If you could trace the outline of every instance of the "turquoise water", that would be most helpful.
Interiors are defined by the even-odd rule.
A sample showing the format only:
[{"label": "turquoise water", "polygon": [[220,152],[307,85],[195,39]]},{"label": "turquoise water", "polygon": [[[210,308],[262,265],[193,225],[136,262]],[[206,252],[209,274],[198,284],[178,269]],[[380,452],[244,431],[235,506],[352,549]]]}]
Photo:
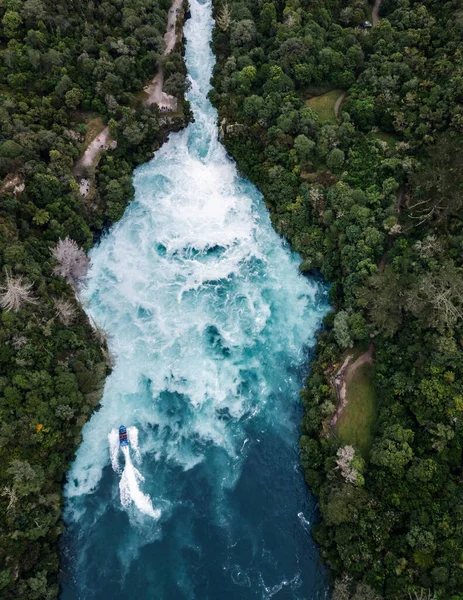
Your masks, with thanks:
[{"label": "turquoise water", "polygon": [[[318,599],[326,597],[326,583],[310,533],[316,506],[305,486],[298,459],[297,443],[301,413],[298,395],[308,354],[327,306],[324,288],[298,274],[299,260],[273,230],[261,196],[250,183],[238,177],[235,166],[217,139],[216,113],[207,99],[214,59],[209,45],[212,28],[211,1],[190,0],[192,18],[186,23],[187,63],[192,84],[189,96],[197,121],[170,139],[149,163],[134,172],[136,197],[121,220],[91,253],[91,268],[83,299],[88,313],[107,333],[115,368],[106,383],[101,408],[84,428],[83,438],[65,488],[65,517],[67,528],[62,547],[62,599],[104,600],[120,597],[142,600]],[[127,425],[131,446],[123,453],[119,447],[117,427]]]}]

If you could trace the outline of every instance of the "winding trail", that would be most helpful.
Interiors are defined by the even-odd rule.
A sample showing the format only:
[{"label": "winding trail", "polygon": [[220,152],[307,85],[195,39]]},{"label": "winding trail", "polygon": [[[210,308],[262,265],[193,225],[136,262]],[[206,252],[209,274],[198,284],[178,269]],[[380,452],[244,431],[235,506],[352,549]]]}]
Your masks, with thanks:
[{"label": "winding trail", "polygon": [[329,424],[332,428],[336,424],[344,409],[347,405],[347,385],[359,368],[366,363],[373,364],[374,349],[374,345],[372,342],[367,351],[360,355],[351,365],[350,362],[354,355],[348,355],[345,359],[342,365],[334,377],[334,384],[336,391],[338,400],[336,408],[334,413],[330,420]]},{"label": "winding trail", "polygon": [[90,143],[78,163],[78,166],[83,167],[90,167],[94,164],[99,153],[106,148],[108,143],[109,137],[109,128],[107,125]]},{"label": "winding trail", "polygon": [[[149,105],[157,103],[160,108],[165,107],[166,112],[176,112],[178,107],[178,99],[163,92],[164,78],[162,63],[160,61],[158,72],[149,85],[143,89],[149,95],[144,104]],[[82,156],[77,163],[76,167],[89,167],[94,166],[98,157],[99,153],[107,148],[109,137],[109,128],[107,125],[90,143]],[[171,53],[176,44],[177,36],[176,25],[178,14],[183,4],[183,0],[174,0],[168,14],[168,20],[164,37],[165,47],[163,54],[165,56]],[[87,186],[81,187],[80,192],[85,197],[88,193],[89,189]]]},{"label": "winding trail", "polygon": [[375,26],[379,23],[380,19],[379,13],[382,0],[375,0],[375,3],[372,12],[372,22],[373,26]]},{"label": "winding trail", "polygon": [[[143,89],[148,94],[147,105],[155,103],[161,107],[165,107],[168,112],[176,112],[178,105],[178,100],[173,96],[167,94],[163,91],[164,83],[164,75],[162,63],[160,61],[157,73],[149,85]],[[177,11],[180,11],[184,0],[174,0],[168,14],[168,20],[166,33],[164,36],[165,47],[163,55],[166,56],[170,54],[174,48],[177,40],[176,24],[178,15]]]},{"label": "winding trail", "polygon": [[344,91],[338,98],[336,101],[334,108],[335,116],[338,117],[339,111],[340,106],[345,97],[346,97],[347,91]]}]

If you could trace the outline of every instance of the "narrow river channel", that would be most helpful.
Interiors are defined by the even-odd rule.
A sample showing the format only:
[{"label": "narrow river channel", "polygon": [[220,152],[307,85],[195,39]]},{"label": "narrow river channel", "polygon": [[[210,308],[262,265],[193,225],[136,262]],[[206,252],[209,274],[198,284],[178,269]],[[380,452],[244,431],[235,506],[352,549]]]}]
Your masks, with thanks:
[{"label": "narrow river channel", "polygon": [[[83,299],[88,314],[107,331],[115,365],[106,383],[101,408],[84,428],[83,439],[66,485],[65,519],[68,527],[62,543],[62,599],[107,600],[114,598],[149,600],[321,599],[327,597],[325,577],[309,530],[317,514],[300,470],[297,447],[301,410],[298,396],[314,336],[327,309],[326,291],[317,283],[299,275],[299,260],[273,230],[261,195],[248,181],[241,179],[217,137],[217,114],[207,99],[214,60],[209,44],[212,30],[211,1],[190,0],[192,18],[186,23],[186,59],[192,86],[189,95],[196,122],[170,139],[151,161],[134,172],[136,196],[122,219],[91,253],[91,267]],[[127,426],[130,445],[121,451],[117,430],[120,424]]]}]

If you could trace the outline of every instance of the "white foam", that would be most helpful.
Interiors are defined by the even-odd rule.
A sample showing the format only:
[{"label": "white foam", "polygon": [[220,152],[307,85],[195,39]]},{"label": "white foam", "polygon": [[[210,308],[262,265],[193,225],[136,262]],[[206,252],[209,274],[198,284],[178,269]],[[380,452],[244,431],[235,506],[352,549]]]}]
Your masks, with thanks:
[{"label": "white foam", "polygon": [[310,533],[311,529],[311,525],[309,520],[306,519],[303,513],[304,512],[299,512],[298,515],[297,515],[304,529],[309,533]]},{"label": "white foam", "polygon": [[121,503],[124,508],[129,509],[133,504],[140,512],[157,520],[161,517],[161,509],[154,509],[149,495],[145,494],[140,490],[139,483],[144,482],[144,478],[138,470],[133,465],[130,455],[130,448],[127,446],[121,448],[125,458],[125,465],[119,485],[120,491],[120,497]]},{"label": "white foam", "polygon": [[[317,306],[314,299],[318,286],[298,274],[298,262],[272,228],[267,211],[256,189],[239,179],[236,168],[217,139],[217,116],[207,99],[213,62],[209,41],[212,29],[211,2],[190,1],[192,16],[186,24],[188,70],[194,82],[189,95],[197,121],[182,132],[172,135],[150,162],[137,169],[134,179],[136,197],[120,221],[91,253],[91,266],[83,298],[88,314],[108,332],[110,351],[116,362],[106,383],[101,407],[86,426],[66,488],[68,499],[95,492],[109,458],[114,471],[120,470],[114,434],[110,433],[108,458],[107,432],[123,423],[132,424],[128,429],[130,443],[120,484],[121,502],[127,507],[133,506],[155,518],[159,518],[149,496],[175,502],[175,490],[162,487],[163,480],[150,477],[143,483],[141,473],[133,466],[130,451],[137,466],[148,455],[158,463],[189,470],[209,459],[212,448],[220,455],[212,483],[220,489],[216,496],[221,502],[227,495],[218,493],[236,484],[245,455],[246,426],[251,419],[267,419],[267,425],[276,428],[286,426],[277,415],[272,415],[273,397],[281,388],[289,403],[297,400],[297,383],[288,378],[287,365],[301,363],[304,345],[312,339],[326,308]],[[211,327],[217,331],[217,345],[210,341]],[[138,431],[143,432],[142,453],[138,446]]]},{"label": "white foam", "polygon": [[109,445],[110,451],[110,458],[112,467],[114,472],[119,472],[120,469],[119,464],[119,451],[120,447],[119,434],[117,429],[112,429],[108,436]]},{"label": "white foam", "polygon": [[135,426],[131,426],[127,428],[128,439],[130,446],[134,453],[136,461],[139,462],[141,461],[141,457],[139,448],[138,439],[138,430]]},{"label": "white foam", "polygon": [[300,573],[296,573],[291,580],[284,579],[280,582],[272,586],[266,586],[264,581],[262,575],[260,575],[260,579],[263,590],[263,600],[268,600],[272,598],[277,594],[285,587],[290,587],[291,590],[296,590],[302,585],[302,581]]}]

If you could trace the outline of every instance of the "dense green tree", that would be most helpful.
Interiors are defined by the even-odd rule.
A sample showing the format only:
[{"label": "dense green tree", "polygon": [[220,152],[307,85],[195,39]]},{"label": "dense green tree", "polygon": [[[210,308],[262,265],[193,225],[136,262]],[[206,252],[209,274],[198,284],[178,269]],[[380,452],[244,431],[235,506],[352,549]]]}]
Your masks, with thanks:
[{"label": "dense green tree", "polygon": [[[211,98],[218,108],[226,147],[236,159],[240,170],[261,188],[275,226],[301,255],[303,273],[321,273],[329,282],[333,313],[326,317],[307,385],[301,394],[305,409],[300,447],[306,480],[319,497],[322,519],[312,530],[335,577],[333,599],[369,598],[393,600],[425,597],[442,599],[463,597],[461,503],[460,485],[463,430],[460,421],[463,408],[462,297],[463,240],[462,79],[463,54],[462,15],[458,0],[441,3],[432,0],[382,1],[380,22],[368,32],[358,26],[369,17],[364,3],[354,0],[267,0],[256,4],[250,0],[228,0],[230,17],[237,25],[214,33],[214,46],[218,59]],[[352,461],[358,450],[340,447],[329,426],[337,400],[332,378],[348,353],[375,349],[374,377],[379,413],[371,432],[373,442],[360,473],[362,486],[351,473]],[[313,113],[305,104],[309,98],[340,87],[347,92],[337,119],[324,108]],[[257,76],[245,86],[234,74],[254,67]],[[243,45],[235,37],[242,21],[247,21]]]},{"label": "dense green tree", "polygon": [[[179,97],[179,114],[166,125],[156,107],[140,106],[135,95],[155,73],[156,63],[161,53],[170,0],[133,0],[123,5],[117,0],[91,3],[38,0],[9,0],[0,5],[0,178],[0,454],[0,595],[2,599],[36,600],[57,598],[58,538],[63,529],[61,488],[68,465],[79,442],[81,429],[98,403],[108,369],[104,339],[97,339],[74,294],[88,264],[85,252],[111,223],[120,218],[133,193],[131,175],[135,166],[149,159],[170,130],[178,130],[189,118],[188,104]],[[109,119],[114,145],[100,156],[98,167],[86,167],[81,174],[92,178],[92,189],[87,199],[82,198],[74,174],[79,174],[76,162],[85,151],[87,124]],[[181,42],[166,62],[166,77],[185,76]]]}]

